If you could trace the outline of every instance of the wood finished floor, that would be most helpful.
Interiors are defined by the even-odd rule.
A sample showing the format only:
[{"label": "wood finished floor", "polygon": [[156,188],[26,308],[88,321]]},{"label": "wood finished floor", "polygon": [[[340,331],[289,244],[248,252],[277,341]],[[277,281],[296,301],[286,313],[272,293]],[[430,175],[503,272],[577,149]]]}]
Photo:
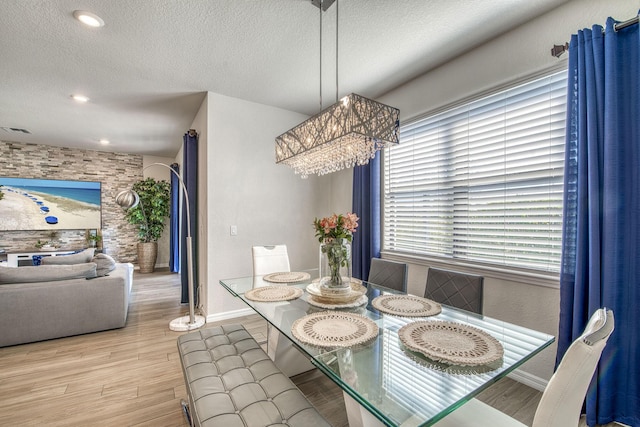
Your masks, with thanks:
[{"label": "wood finished floor", "polygon": [[[185,314],[185,307],[179,304],[180,285],[178,276],[164,272],[157,272],[152,274],[135,274],[127,325],[121,329],[10,347],[0,348],[0,426],[121,426],[186,427],[179,401],[187,397],[175,341],[181,333],[170,331],[168,327],[170,320]],[[481,399],[530,426],[541,393],[507,378],[499,382],[481,395]],[[341,390],[320,372],[313,371],[293,378],[296,384],[326,418],[336,427],[348,426]],[[259,316],[253,315],[222,323],[242,323],[259,342],[266,341],[266,324]]]}]

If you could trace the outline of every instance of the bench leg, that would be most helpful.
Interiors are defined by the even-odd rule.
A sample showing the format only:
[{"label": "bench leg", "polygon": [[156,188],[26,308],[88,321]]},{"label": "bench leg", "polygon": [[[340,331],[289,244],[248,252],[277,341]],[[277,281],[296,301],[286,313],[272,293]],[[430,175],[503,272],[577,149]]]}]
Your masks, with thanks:
[{"label": "bench leg", "polygon": [[189,426],[193,427],[194,425],[190,414],[189,405],[183,398],[180,403],[181,403],[182,410],[185,417]]}]

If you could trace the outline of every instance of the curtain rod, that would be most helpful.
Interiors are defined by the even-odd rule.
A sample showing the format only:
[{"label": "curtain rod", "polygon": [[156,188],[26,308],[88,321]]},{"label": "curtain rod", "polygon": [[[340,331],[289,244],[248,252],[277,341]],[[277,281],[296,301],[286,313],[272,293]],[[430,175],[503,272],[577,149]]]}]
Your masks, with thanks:
[{"label": "curtain rod", "polygon": [[[623,22],[620,22],[614,25],[614,30],[619,31],[625,28],[635,24],[639,24],[639,17],[637,16],[635,17]],[[551,51],[551,55],[557,58],[561,56],[565,52],[569,49],[569,43],[567,42],[563,45],[554,45]]]}]

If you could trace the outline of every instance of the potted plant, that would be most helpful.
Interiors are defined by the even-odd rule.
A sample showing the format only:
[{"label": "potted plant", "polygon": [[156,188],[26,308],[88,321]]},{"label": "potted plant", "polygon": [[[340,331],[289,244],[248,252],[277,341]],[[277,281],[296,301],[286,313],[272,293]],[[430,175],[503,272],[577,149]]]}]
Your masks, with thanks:
[{"label": "potted plant", "polygon": [[60,246],[57,240],[58,234],[56,231],[51,231],[48,235],[50,240],[41,241],[39,238],[34,246],[38,249],[44,251],[48,251],[58,249]]},{"label": "potted plant", "polygon": [[98,247],[99,242],[103,241],[102,240],[102,236],[97,234],[93,234],[89,233],[86,239],[89,247]]},{"label": "potted plant", "polygon": [[34,246],[38,249],[42,251],[49,251],[57,249],[59,247],[56,242],[52,241],[44,241],[38,240]]},{"label": "potted plant", "polygon": [[126,217],[130,224],[138,226],[138,232],[139,242],[137,247],[138,257],[138,261],[141,273],[150,273],[154,271],[155,264],[157,256],[157,242],[163,232],[170,210],[170,183],[164,180],[157,181],[153,177],[138,181],[131,187],[139,195],[139,202],[137,206],[127,210]]}]

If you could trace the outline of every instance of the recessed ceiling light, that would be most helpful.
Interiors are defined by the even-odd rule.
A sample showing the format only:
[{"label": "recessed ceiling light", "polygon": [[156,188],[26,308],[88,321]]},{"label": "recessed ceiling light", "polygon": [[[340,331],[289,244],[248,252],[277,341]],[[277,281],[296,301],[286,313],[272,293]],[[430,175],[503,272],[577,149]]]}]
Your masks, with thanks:
[{"label": "recessed ceiling light", "polygon": [[105,25],[104,21],[98,16],[90,12],[85,11],[75,10],[72,15],[78,20],[84,24],[93,27],[101,27]]},{"label": "recessed ceiling light", "polygon": [[85,103],[89,101],[89,98],[83,95],[77,94],[73,95],[71,95],[71,98],[78,102],[83,103]]},{"label": "recessed ceiling light", "polygon": [[101,140],[99,142],[103,145],[107,145],[111,142],[109,140],[105,139],[100,139]]}]

